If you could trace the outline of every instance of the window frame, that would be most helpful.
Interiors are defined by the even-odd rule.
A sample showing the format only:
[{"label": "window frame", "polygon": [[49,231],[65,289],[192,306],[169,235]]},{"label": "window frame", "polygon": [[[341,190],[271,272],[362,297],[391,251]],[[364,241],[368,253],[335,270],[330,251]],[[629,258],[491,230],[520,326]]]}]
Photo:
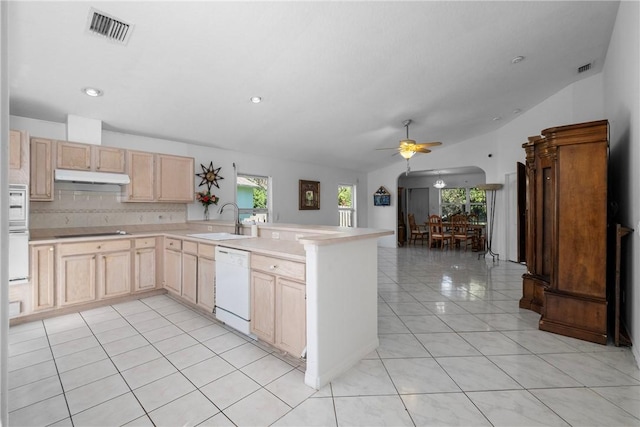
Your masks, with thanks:
[{"label": "window frame", "polygon": [[[239,185],[238,180],[239,178],[252,179],[250,178],[266,179],[266,208],[246,208],[238,206],[238,215],[241,222],[251,217],[257,217],[258,222],[270,222],[272,217],[272,177],[262,175],[238,172],[236,175],[235,186],[235,195],[236,203],[238,203],[238,189]],[[264,216],[264,221],[260,221],[260,216]]]}]

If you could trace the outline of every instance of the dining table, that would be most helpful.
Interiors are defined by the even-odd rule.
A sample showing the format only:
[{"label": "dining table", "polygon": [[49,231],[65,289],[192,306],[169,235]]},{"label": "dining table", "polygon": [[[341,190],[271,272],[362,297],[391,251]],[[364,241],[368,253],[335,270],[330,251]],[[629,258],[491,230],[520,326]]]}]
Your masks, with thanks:
[{"label": "dining table", "polygon": [[[467,225],[468,229],[473,230],[474,233],[472,243],[472,251],[476,252],[485,250],[486,238],[484,237],[486,228],[486,223],[468,223]],[[449,221],[443,221],[442,225],[444,229],[449,231],[453,230],[453,223]],[[427,227],[430,224],[426,223]]]}]

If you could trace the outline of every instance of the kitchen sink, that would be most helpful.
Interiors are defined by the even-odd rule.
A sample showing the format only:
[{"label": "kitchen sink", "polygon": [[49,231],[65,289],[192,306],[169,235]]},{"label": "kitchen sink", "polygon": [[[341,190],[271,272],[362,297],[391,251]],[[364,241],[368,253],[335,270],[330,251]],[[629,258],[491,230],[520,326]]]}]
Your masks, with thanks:
[{"label": "kitchen sink", "polygon": [[250,238],[253,236],[243,235],[237,235],[229,233],[223,232],[219,232],[217,233],[209,233],[189,234],[188,237],[194,237],[204,239],[217,241],[226,240],[230,240]]}]

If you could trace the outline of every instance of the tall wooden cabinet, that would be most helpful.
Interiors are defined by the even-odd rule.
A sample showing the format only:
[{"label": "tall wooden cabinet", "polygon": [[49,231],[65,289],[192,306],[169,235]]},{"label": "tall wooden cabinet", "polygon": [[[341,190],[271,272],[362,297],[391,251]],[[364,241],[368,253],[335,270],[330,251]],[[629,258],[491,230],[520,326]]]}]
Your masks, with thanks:
[{"label": "tall wooden cabinet", "polygon": [[527,231],[526,250],[527,273],[523,275],[523,295],[519,307],[533,310],[541,314],[539,329],[602,344],[607,342],[607,173],[608,151],[608,122],[605,120],[545,129],[541,136],[531,137],[523,146],[526,153],[527,182],[526,203],[527,210],[526,227]]}]

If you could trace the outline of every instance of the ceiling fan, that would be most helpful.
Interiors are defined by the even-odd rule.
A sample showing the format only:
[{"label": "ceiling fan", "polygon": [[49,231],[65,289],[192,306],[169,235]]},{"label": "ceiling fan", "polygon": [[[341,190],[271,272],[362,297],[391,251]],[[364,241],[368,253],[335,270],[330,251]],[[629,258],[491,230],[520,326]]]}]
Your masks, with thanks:
[{"label": "ceiling fan", "polygon": [[380,148],[376,150],[396,150],[401,156],[407,160],[407,175],[410,170],[409,164],[409,160],[415,153],[429,153],[432,151],[427,147],[432,147],[442,145],[442,142],[434,142],[416,143],[416,141],[409,138],[409,126],[413,120],[409,119],[402,122],[406,129],[406,139],[401,140],[398,147],[394,148]]}]

